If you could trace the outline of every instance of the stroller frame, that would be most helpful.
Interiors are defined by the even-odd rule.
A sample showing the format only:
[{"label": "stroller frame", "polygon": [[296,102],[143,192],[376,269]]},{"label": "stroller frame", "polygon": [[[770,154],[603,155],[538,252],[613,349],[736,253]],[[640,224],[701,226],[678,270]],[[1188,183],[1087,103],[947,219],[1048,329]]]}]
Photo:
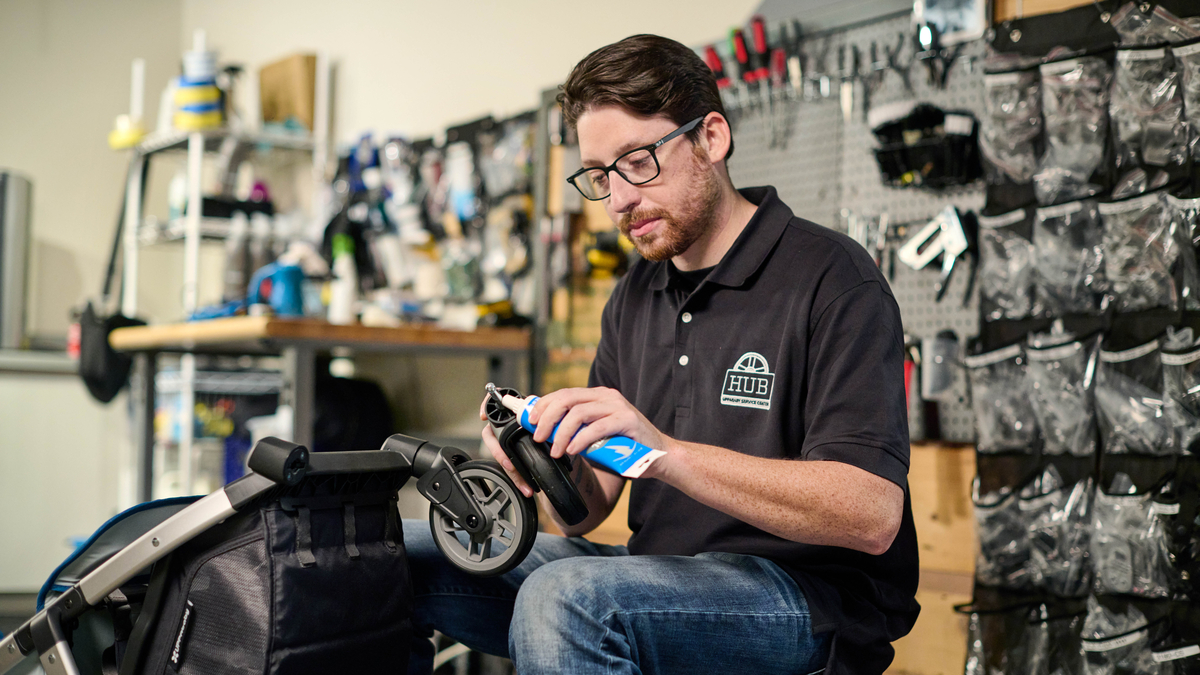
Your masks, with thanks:
[{"label": "stroller frame", "polygon": [[[468,460],[457,449],[440,447],[422,440],[398,434],[391,436],[379,450],[310,454],[305,447],[275,438],[262,439],[248,455],[249,473],[191,504],[145,532],[51,600],[37,614],[0,642],[0,675],[8,671],[35,651],[47,675],[79,675],[79,671],[69,643],[72,623],[134,577],[204,531],[221,522],[280,487],[298,485],[306,476],[376,472],[405,472],[418,477],[417,488],[430,502],[436,513],[473,539],[491,533],[498,519],[464,483],[455,467]],[[497,468],[498,477],[505,475]]]}]

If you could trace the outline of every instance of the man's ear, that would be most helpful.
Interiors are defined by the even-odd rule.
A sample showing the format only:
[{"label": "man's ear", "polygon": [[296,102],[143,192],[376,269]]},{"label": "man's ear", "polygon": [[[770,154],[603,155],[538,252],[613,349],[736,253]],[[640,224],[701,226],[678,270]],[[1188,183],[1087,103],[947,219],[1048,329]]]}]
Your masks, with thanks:
[{"label": "man's ear", "polygon": [[715,164],[724,161],[732,141],[732,132],[727,119],[721,114],[717,112],[710,112],[705,118],[700,136],[701,143],[705,150],[711,163]]}]

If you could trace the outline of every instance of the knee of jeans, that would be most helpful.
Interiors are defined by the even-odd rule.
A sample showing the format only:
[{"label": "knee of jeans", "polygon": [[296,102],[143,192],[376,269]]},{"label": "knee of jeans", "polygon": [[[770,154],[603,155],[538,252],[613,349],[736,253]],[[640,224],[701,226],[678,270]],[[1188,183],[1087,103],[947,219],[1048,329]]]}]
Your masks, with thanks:
[{"label": "knee of jeans", "polygon": [[513,631],[527,630],[531,635],[560,628],[573,617],[585,617],[597,622],[612,610],[612,604],[605,589],[606,585],[597,578],[605,561],[601,559],[583,557],[566,559],[551,562],[534,571],[523,583],[517,595],[513,623]]}]

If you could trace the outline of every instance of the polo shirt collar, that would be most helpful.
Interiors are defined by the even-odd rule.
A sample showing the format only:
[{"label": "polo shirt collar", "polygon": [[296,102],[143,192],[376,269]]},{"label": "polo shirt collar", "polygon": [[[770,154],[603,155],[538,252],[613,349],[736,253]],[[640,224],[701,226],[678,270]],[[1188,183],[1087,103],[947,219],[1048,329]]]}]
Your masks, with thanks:
[{"label": "polo shirt collar", "polygon": [[[706,283],[715,283],[730,287],[739,287],[762,266],[794,214],[779,198],[773,186],[739,189],[740,194],[758,207],[751,219],[730,248],[706,279]],[[657,263],[657,269],[649,288],[655,291],[665,290],[669,282],[668,262]]]}]

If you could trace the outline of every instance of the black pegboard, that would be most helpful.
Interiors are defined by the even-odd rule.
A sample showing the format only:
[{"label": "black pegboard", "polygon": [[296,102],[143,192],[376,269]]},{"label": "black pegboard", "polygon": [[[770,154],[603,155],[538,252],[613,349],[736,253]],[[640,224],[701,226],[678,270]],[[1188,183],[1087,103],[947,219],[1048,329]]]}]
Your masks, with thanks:
[{"label": "black pegboard", "polygon": [[[844,232],[842,210],[877,215],[886,212],[893,223],[917,223],[928,221],[949,204],[961,210],[979,211],[984,203],[983,182],[942,192],[885,187],[873,151],[877,144],[862,112],[862,82],[855,82],[855,108],[850,120],[844,120],[838,95],[838,80],[833,76],[830,98],[792,101],[789,107],[777,102],[773,108],[763,105],[734,111],[736,151],[728,167],[735,186],[775,185],[783,201],[799,216]],[[964,301],[967,284],[966,265],[955,272],[942,303],[934,301],[939,271],[932,266],[917,272],[897,262],[891,284],[901,312],[905,332],[912,338],[932,337],[942,330],[954,330],[962,345],[979,331],[978,291]],[[924,63],[913,63],[908,70],[914,93],[908,94],[899,75],[888,71],[871,97],[872,107],[909,100],[927,102],[947,110],[967,110],[981,117],[983,107],[982,40],[966,44],[950,71],[945,90],[930,85]],[[826,34],[808,44],[809,55],[818,55],[829,42],[826,70],[836,70],[838,49],[856,44],[863,55],[869,54],[870,43],[894,48],[899,34],[912,35],[911,18],[899,16]],[[952,397],[939,405],[942,439],[970,443],[974,437],[974,423],[967,397],[965,374],[959,368]],[[915,405],[909,415],[913,438],[925,438],[921,417]],[[913,61],[914,47],[907,39],[898,59],[903,64]],[[789,124],[792,132],[783,145],[778,142],[778,129]]]}]

